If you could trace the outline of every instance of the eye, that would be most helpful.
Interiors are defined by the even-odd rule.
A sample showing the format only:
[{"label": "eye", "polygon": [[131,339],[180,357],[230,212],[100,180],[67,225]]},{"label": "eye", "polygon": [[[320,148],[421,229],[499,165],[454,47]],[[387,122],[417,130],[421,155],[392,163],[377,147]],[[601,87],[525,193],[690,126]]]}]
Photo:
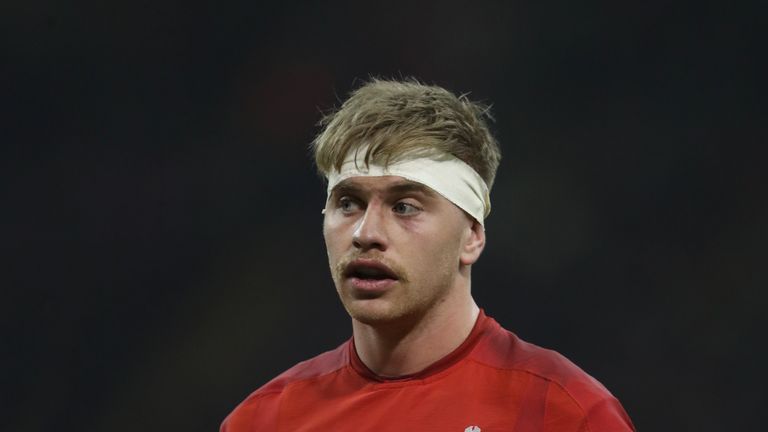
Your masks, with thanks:
[{"label": "eye", "polygon": [[397,202],[393,207],[393,211],[398,214],[403,215],[411,215],[416,213],[420,211],[421,209],[412,204],[404,202]]},{"label": "eye", "polygon": [[346,213],[350,213],[354,212],[359,209],[359,205],[356,201],[349,197],[343,197],[338,200],[338,207],[342,212]]}]

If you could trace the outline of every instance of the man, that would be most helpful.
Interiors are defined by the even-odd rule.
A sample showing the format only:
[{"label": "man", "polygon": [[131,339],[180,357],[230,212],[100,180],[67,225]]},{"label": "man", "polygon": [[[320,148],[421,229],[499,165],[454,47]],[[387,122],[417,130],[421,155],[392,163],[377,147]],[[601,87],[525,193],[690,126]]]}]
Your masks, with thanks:
[{"label": "man", "polygon": [[626,431],[635,429],[618,401],[598,382],[557,353],[526,343],[484,314],[471,297],[471,269],[485,246],[484,220],[490,210],[489,195],[501,153],[484,120],[487,109],[443,89],[410,81],[402,82],[373,80],[355,91],[339,110],[323,120],[324,129],[312,145],[317,166],[329,181],[323,229],[332,276],[341,301],[352,318],[353,338],[339,347],[293,367],[248,396],[223,422],[221,432],[290,431],[588,431]]}]

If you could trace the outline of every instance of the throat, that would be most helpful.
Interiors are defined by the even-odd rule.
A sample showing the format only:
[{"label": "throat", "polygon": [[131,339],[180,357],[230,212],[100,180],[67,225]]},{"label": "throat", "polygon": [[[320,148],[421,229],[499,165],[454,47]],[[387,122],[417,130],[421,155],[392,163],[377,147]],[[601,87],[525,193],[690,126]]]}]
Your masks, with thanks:
[{"label": "throat", "polygon": [[478,318],[479,308],[473,303],[460,314],[424,317],[411,322],[404,320],[386,324],[365,324],[353,319],[353,330],[355,346],[358,356],[365,366],[379,376],[385,378],[394,378],[417,374],[447,356],[462,344],[469,336]]}]

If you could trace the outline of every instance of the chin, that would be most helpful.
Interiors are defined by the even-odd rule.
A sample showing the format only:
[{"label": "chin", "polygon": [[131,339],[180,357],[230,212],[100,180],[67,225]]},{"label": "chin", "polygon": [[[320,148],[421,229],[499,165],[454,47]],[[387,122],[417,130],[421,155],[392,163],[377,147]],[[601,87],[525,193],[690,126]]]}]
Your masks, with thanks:
[{"label": "chin", "polygon": [[347,309],[350,316],[354,319],[364,324],[374,326],[383,325],[397,321],[398,316],[390,311],[386,310],[381,310],[370,308],[365,308],[353,307]]},{"label": "chin", "polygon": [[373,299],[369,300],[353,300],[344,302],[344,306],[351,317],[357,321],[374,327],[404,322],[419,314],[417,305],[410,305],[394,304],[388,301],[380,299]]}]

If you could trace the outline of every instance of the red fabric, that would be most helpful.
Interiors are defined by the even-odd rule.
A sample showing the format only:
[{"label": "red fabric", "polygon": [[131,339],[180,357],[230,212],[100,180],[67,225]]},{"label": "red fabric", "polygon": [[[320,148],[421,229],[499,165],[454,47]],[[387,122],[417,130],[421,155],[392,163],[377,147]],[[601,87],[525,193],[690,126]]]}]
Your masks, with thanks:
[{"label": "red fabric", "polygon": [[377,431],[388,432],[417,431],[462,432],[469,430],[482,432],[505,431],[569,432],[634,431],[632,423],[618,401],[598,382],[558,353],[524,342],[482,312],[467,340],[450,354],[420,373],[395,379],[381,378],[371,371],[358,359],[352,339],[336,349],[294,366],[250,395],[223,422],[220,432]]}]

